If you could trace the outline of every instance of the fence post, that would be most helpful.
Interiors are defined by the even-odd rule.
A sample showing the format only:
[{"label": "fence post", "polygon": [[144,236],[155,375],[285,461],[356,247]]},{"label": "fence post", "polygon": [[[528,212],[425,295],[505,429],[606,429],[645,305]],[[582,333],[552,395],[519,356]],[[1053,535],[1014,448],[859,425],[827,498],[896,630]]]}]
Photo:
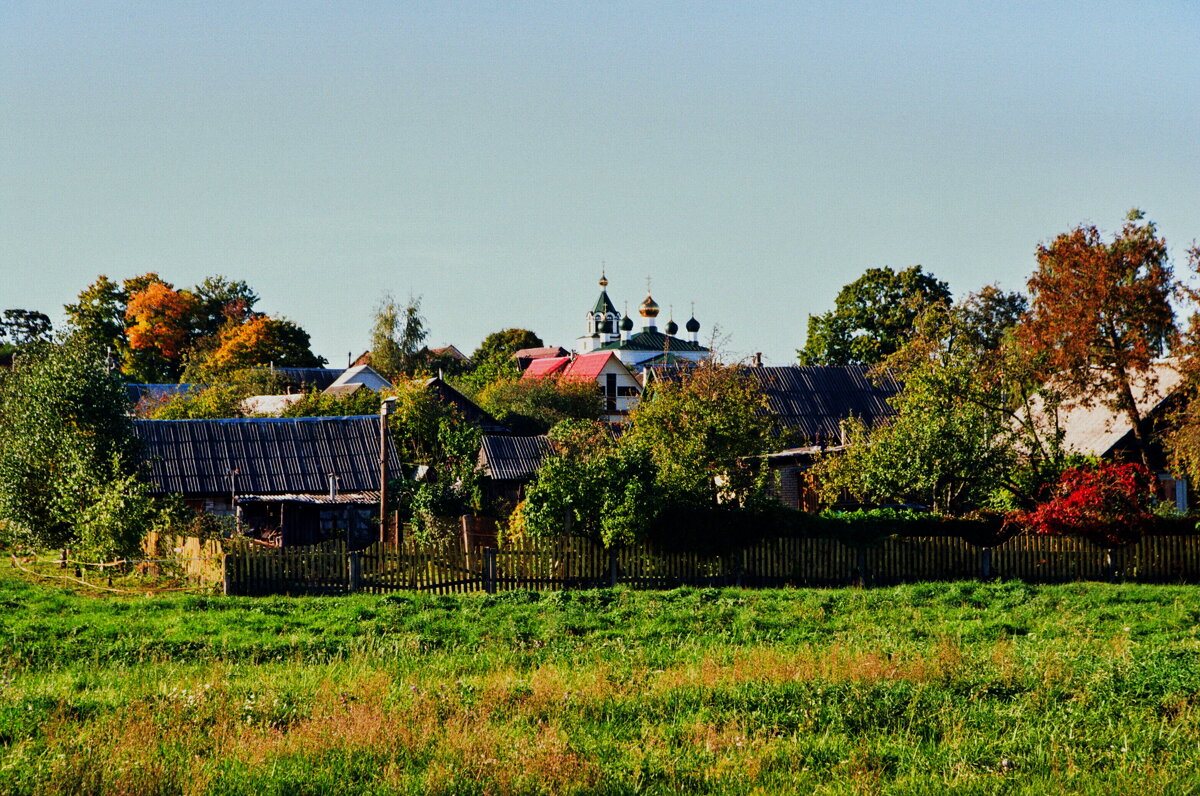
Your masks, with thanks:
[{"label": "fence post", "polygon": [[986,579],[991,578],[992,551],[992,547],[983,547],[980,551],[980,562],[981,578]]},{"label": "fence post", "polygon": [[1106,578],[1109,582],[1114,582],[1116,579],[1116,569],[1114,557],[1114,548],[1110,548],[1105,550],[1105,557],[1104,559]]},{"label": "fence post", "polygon": [[222,555],[222,593],[226,596],[230,595],[230,587],[231,575],[230,571],[231,565],[229,552]]},{"label": "fence post", "polygon": [[745,567],[745,558],[746,552],[745,548],[739,548],[734,559],[735,577],[735,586],[740,589],[743,585],[743,575]]},{"label": "fence post", "polygon": [[357,592],[361,587],[361,554],[357,551],[353,551],[348,554],[348,588],[351,593]]},{"label": "fence post", "polygon": [[856,558],[856,565],[860,587],[865,587],[867,583],[866,551],[864,546],[859,545],[855,548]]},{"label": "fence post", "polygon": [[496,549],[491,547],[484,548],[484,585],[486,594],[495,594],[496,590]]},{"label": "fence post", "polygon": [[618,585],[618,565],[617,552],[615,548],[609,549],[610,586],[614,588]]}]

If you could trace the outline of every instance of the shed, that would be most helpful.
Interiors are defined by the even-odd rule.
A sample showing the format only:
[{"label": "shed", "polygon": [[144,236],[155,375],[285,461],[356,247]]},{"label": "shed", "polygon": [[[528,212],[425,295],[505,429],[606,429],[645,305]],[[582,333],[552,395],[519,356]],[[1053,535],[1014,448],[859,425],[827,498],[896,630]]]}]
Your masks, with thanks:
[{"label": "shed", "polygon": [[[351,542],[371,537],[378,514],[380,419],[375,416],[344,417],[223,419],[219,420],[135,420],[135,431],[143,444],[143,457],[154,495],[178,494],[195,510],[236,517],[247,534],[285,545],[310,544],[343,531]],[[390,473],[399,478],[400,465],[389,435],[385,439]]]},{"label": "shed", "polygon": [[484,485],[488,498],[502,500],[515,504],[521,499],[524,487],[534,476],[543,463],[554,451],[547,435],[525,436],[510,436],[485,434],[482,438],[477,468],[484,477]]}]

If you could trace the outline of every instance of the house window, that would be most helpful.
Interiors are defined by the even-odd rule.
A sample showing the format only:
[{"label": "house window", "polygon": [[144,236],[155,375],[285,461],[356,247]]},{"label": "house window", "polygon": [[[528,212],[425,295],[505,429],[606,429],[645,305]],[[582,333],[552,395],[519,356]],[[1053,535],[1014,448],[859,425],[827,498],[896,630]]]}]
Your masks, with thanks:
[{"label": "house window", "polygon": [[617,379],[616,374],[606,374],[606,378],[604,391],[606,408],[607,412],[616,412],[617,384]]}]

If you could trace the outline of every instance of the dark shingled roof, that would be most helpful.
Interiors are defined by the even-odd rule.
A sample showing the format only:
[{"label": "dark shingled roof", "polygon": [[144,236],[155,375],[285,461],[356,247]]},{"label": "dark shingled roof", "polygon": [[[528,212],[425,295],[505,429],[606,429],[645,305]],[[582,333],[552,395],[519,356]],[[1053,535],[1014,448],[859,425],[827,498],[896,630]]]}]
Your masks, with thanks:
[{"label": "dark shingled roof", "polygon": [[[338,489],[349,493],[379,489],[379,419],[374,416],[341,417],[224,419],[220,420],[135,420],[135,431],[143,444],[143,457],[155,492],[191,495],[227,494],[231,491],[230,471],[236,468],[236,491],[240,494],[327,493],[329,473],[339,476]],[[402,471],[389,435],[388,448],[390,472],[397,475]]]},{"label": "dark shingled roof", "polygon": [[[894,416],[896,411],[886,402],[900,390],[900,384],[887,374],[876,384],[867,376],[871,369],[865,366],[764,366],[742,368],[741,372],[755,380],[766,397],[770,413],[779,419],[784,428],[814,442],[836,442],[840,440],[842,421],[853,416],[872,426]],[[646,369],[653,379],[678,379],[688,368],[677,366],[659,366]]]},{"label": "dark shingled roof", "polygon": [[495,480],[525,480],[532,477],[544,461],[553,451],[551,444],[545,435],[533,436],[505,436],[483,435],[477,468],[487,476]]}]

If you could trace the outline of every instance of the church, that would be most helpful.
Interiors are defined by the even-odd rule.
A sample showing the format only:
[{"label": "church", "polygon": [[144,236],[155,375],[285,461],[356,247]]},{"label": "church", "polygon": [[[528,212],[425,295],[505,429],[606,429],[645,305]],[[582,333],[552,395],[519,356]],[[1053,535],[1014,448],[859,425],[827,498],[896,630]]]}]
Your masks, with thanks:
[{"label": "church", "polygon": [[678,336],[679,326],[670,318],[661,332],[656,325],[660,307],[648,292],[638,311],[642,319],[641,330],[634,332],[634,319],[617,311],[607,292],[608,281],[603,274],[599,282],[601,292],[593,308],[586,315],[586,334],[577,339],[577,349],[580,354],[599,351],[610,351],[633,372],[641,372],[646,366],[697,363],[711,358],[711,351],[699,343],[700,323],[692,316],[685,324],[686,338]]}]

